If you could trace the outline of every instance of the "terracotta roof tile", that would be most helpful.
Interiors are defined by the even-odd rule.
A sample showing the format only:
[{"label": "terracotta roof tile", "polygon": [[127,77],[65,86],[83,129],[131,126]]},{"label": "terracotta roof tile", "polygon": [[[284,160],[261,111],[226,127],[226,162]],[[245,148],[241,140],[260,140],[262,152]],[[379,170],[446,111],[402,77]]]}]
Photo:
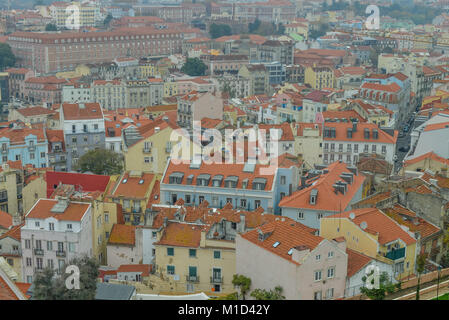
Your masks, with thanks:
[{"label": "terracotta roof tile", "polygon": [[[348,185],[348,191],[344,194],[339,192],[335,194],[333,185],[338,181],[341,180],[340,175],[344,172],[350,172],[345,163],[334,162],[327,167],[328,173],[324,173],[314,181],[312,185],[301,190],[293,192],[292,195],[284,197],[279,203],[279,207],[298,208],[305,208],[313,210],[338,211],[343,210],[347,207],[366,179],[362,174],[354,175],[353,183]],[[310,194],[313,189],[318,190],[316,204],[310,204]]]},{"label": "terracotta roof tile", "polygon": [[374,259],[352,249],[347,248],[346,252],[348,255],[348,264],[347,277],[350,278],[364,267],[371,261]]},{"label": "terracotta roof tile", "polygon": [[[314,235],[315,229],[312,229],[293,220],[286,217],[283,217],[278,220],[268,223],[259,228],[252,230],[242,235],[242,238],[245,239],[262,248],[269,251],[274,254],[293,263],[298,264],[298,263],[292,260],[292,256],[288,254],[289,250],[301,246],[307,246],[311,251],[324,240],[322,237]],[[265,240],[261,241],[259,239],[259,234],[258,229],[259,229],[264,233],[268,233],[269,235]],[[279,242],[279,246],[273,247],[274,242]]]},{"label": "terracotta roof tile", "polygon": [[149,276],[150,270],[150,265],[148,264],[129,264],[125,265],[120,265],[118,269],[116,271],[117,273],[126,272],[141,273],[142,278],[143,277],[145,277]]},{"label": "terracotta roof tile", "polygon": [[118,224],[114,224],[112,228],[110,236],[108,240],[108,244],[119,245],[129,245],[134,246],[135,244],[135,231],[136,227],[131,225]]},{"label": "terracotta roof tile", "polygon": [[13,220],[12,216],[8,213],[0,210],[0,227],[4,228],[5,229],[9,229],[12,225]]},{"label": "terracotta roof tile", "polygon": [[[365,231],[378,234],[378,241],[382,246],[395,240],[400,239],[408,245],[415,243],[417,241],[413,238],[405,231],[392,219],[378,209],[376,208],[365,208],[363,209],[359,209],[342,212],[334,215],[321,218],[324,219],[349,219],[358,226],[363,222],[367,222],[367,227]],[[355,215],[354,219],[349,218],[351,213]]]},{"label": "terracotta roof tile", "polygon": [[53,217],[58,220],[73,221],[81,221],[81,220],[87,211],[91,204],[86,203],[71,202],[67,208],[63,213],[59,213],[51,212],[52,208],[56,205],[58,201],[53,199],[39,199],[37,203],[31,209],[26,216],[26,218],[41,219],[46,219],[50,217]]}]

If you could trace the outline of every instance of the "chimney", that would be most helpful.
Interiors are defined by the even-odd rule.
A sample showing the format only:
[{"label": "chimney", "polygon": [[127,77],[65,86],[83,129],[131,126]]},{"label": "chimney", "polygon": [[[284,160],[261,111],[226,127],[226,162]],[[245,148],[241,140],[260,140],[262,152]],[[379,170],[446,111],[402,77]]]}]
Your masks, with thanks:
[{"label": "chimney", "polygon": [[310,252],[310,248],[304,245],[300,245],[302,246],[298,246],[292,249],[292,260],[298,263],[302,263],[303,258],[309,254]]},{"label": "chimney", "polygon": [[201,247],[205,247],[206,245],[206,233],[205,231],[201,231],[200,246]]},{"label": "chimney", "polygon": [[246,216],[244,214],[240,214],[239,232],[245,232],[246,228]]}]

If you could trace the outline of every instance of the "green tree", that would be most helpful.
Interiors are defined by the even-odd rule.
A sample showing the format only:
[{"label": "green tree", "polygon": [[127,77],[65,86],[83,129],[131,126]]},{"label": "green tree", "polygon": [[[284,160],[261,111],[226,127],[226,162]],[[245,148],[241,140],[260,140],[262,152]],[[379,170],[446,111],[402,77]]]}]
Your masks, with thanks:
[{"label": "green tree", "polygon": [[420,287],[421,275],[424,271],[425,268],[426,258],[425,254],[421,254],[417,257],[416,264],[417,265],[416,269],[418,273],[418,279],[416,295],[416,300],[419,300],[420,298]]},{"label": "green tree", "polygon": [[255,298],[257,300],[285,300],[285,296],[282,295],[283,289],[283,288],[279,286],[275,286],[274,290],[270,290],[268,291],[264,289],[256,289],[251,292],[251,296]]},{"label": "green tree", "polygon": [[56,25],[51,23],[50,23],[46,25],[45,30],[46,31],[56,31],[58,30]]},{"label": "green tree", "polygon": [[224,36],[232,35],[232,30],[230,26],[226,24],[218,24],[212,23],[210,26],[209,32],[212,38],[215,39]]},{"label": "green tree", "polygon": [[204,75],[207,69],[207,67],[201,59],[197,58],[188,58],[185,63],[181,69],[182,72],[187,74],[191,76],[199,76]]},{"label": "green tree", "polygon": [[249,291],[251,284],[251,279],[242,275],[234,274],[233,277],[232,283],[234,286],[239,288],[241,298],[243,299],[241,300],[245,300],[246,293]]},{"label": "green tree", "polygon": [[[366,282],[368,278],[366,276],[362,277],[362,280],[365,284],[361,289],[361,292],[373,300],[384,300],[386,293],[393,293],[396,289],[400,288],[400,281],[396,284],[392,283],[390,280],[387,272],[382,272],[379,277],[379,288],[373,288],[369,289],[366,287]],[[374,269],[369,275],[370,276],[374,274]],[[372,279],[371,284],[375,284],[374,279]]]},{"label": "green tree", "polygon": [[95,298],[96,290],[96,285],[99,272],[98,271],[99,264],[94,258],[90,258],[85,255],[80,258],[75,258],[69,261],[67,265],[75,265],[79,268],[80,274],[80,289],[68,289],[66,286],[66,280],[72,273],[64,273],[60,276],[55,274],[55,270],[48,268],[37,274],[34,281],[34,288],[32,298],[34,300],[92,300]]},{"label": "green tree", "polygon": [[9,45],[9,44],[4,43],[0,43],[0,70],[3,70],[9,67],[13,67],[16,62],[16,58],[12,51],[10,46]]},{"label": "green tree", "polygon": [[94,150],[91,150],[84,154],[78,161],[77,165],[75,166],[75,170],[80,170],[81,172],[85,172],[89,171],[95,174],[100,174],[109,175],[120,174],[123,169],[123,158],[120,154],[110,150],[102,149],[98,149]]},{"label": "green tree", "polygon": [[103,24],[105,25],[103,26],[109,26],[110,22],[113,20],[113,16],[109,13],[104,20]]},{"label": "green tree", "polygon": [[309,33],[309,37],[313,39],[316,39],[322,36],[326,35],[326,34],[329,30],[329,25],[325,23],[320,23],[317,27],[317,28],[312,29]]},{"label": "green tree", "polygon": [[255,33],[258,28],[260,27],[261,23],[262,22],[258,19],[257,18],[254,22],[250,22],[248,25],[248,32],[251,33]]}]

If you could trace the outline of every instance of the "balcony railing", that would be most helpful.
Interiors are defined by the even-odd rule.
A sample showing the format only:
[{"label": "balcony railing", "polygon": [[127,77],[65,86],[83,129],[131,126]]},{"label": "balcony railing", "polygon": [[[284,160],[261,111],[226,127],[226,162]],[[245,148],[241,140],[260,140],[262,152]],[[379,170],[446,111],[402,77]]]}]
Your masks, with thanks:
[{"label": "balcony railing", "polygon": [[143,148],[143,153],[151,153],[151,148]]},{"label": "balcony railing", "polygon": [[223,283],[223,277],[216,276],[212,276],[211,278],[210,276],[210,280],[212,284],[219,284]]},{"label": "balcony railing", "polygon": [[397,250],[392,250],[386,253],[385,257],[389,259],[394,261],[395,260],[401,259],[405,257],[405,249],[407,248],[403,247],[405,248],[395,249]]},{"label": "balcony railing", "polygon": [[8,202],[8,198],[0,198],[0,203],[7,202]]},{"label": "balcony railing", "polygon": [[56,251],[56,256],[59,257],[65,257],[66,256],[66,252],[64,251]]},{"label": "balcony railing", "polygon": [[187,282],[191,282],[198,283],[199,281],[199,276],[195,275],[194,276],[192,275],[188,275],[186,276],[186,280]]},{"label": "balcony railing", "polygon": [[35,255],[39,255],[40,256],[44,255],[44,253],[43,249],[36,249],[38,248],[34,249],[34,251]]},{"label": "balcony railing", "polygon": [[0,250],[0,255],[6,255],[17,256],[21,256],[21,250]]}]

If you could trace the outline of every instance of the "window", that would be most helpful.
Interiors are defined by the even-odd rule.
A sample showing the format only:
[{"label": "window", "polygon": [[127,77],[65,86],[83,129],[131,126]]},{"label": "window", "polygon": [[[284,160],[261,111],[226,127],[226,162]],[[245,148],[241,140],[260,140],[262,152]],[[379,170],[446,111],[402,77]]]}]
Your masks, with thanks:
[{"label": "window", "polygon": [[54,264],[52,259],[48,259],[47,262],[47,266],[52,269],[54,268]]},{"label": "window", "polygon": [[317,219],[321,219],[323,216],[322,212],[321,214],[320,212],[317,217],[319,218]]},{"label": "window", "polygon": [[48,251],[52,251],[52,241],[47,241],[47,249]]},{"label": "window", "polygon": [[42,241],[40,240],[36,240],[35,243],[36,249],[42,249]]},{"label": "window", "polygon": [[41,158],[45,158],[45,152],[41,152]]},{"label": "window", "polygon": [[54,223],[49,223],[49,230],[52,231],[54,230]]},{"label": "window", "polygon": [[327,288],[326,294],[326,298],[328,299],[333,298],[334,292],[334,288],[329,288],[328,290]]},{"label": "window", "polygon": [[26,239],[25,242],[25,247],[26,249],[30,249],[31,245],[31,243],[30,239]]},{"label": "window", "polygon": [[32,276],[27,276],[27,283],[32,283],[32,278],[33,280]]},{"label": "window", "polygon": [[214,259],[221,259],[221,252],[216,250],[215,250],[213,254],[214,255]]},{"label": "window", "polygon": [[327,272],[327,276],[328,278],[332,278],[334,277],[335,267],[330,267]]},{"label": "window", "polygon": [[38,221],[36,221],[35,224],[36,227],[39,227],[40,226],[40,222]]},{"label": "window", "polygon": [[322,273],[321,270],[317,270],[316,272],[315,270],[315,281],[320,281],[322,277]]},{"label": "window", "polygon": [[284,185],[286,184],[286,176],[281,176],[281,184]]},{"label": "window", "polygon": [[109,221],[109,214],[107,213],[105,213],[105,218],[104,216],[105,223],[108,223]]},{"label": "window", "polygon": [[196,249],[189,249],[189,257],[196,257]]},{"label": "window", "polygon": [[320,255],[316,255],[316,261],[319,261],[321,257]]},{"label": "window", "polygon": [[39,270],[43,269],[43,259],[41,258],[36,258],[36,268]]},{"label": "window", "polygon": [[322,298],[322,296],[321,291],[318,291],[314,293],[314,300],[321,300]]},{"label": "window", "polygon": [[304,219],[304,213],[302,212],[298,212],[298,218],[299,220]]},{"label": "window", "polygon": [[174,256],[174,248],[167,248],[167,256]]},{"label": "window", "polygon": [[26,266],[30,267],[31,265],[32,267],[32,259],[29,257],[27,257],[26,260]]},{"label": "window", "polygon": [[150,163],[150,158],[148,157],[144,157],[144,162],[146,163]]},{"label": "window", "polygon": [[333,251],[329,251],[331,252],[328,252],[328,258],[332,258],[334,256],[334,252]]},{"label": "window", "polygon": [[58,250],[59,252],[63,252],[64,250],[64,243],[62,242],[58,242]]},{"label": "window", "polygon": [[31,160],[35,159],[35,153],[30,153],[30,158]]},{"label": "window", "polygon": [[243,208],[245,208],[247,204],[246,199],[241,199],[240,202],[240,206]]},{"label": "window", "polygon": [[153,231],[152,234],[152,238],[155,239],[157,238],[157,232]]},{"label": "window", "polygon": [[72,224],[67,224],[67,230],[72,230]]},{"label": "window", "polygon": [[175,266],[169,265],[167,265],[167,274],[172,275],[176,274],[175,273]]}]

